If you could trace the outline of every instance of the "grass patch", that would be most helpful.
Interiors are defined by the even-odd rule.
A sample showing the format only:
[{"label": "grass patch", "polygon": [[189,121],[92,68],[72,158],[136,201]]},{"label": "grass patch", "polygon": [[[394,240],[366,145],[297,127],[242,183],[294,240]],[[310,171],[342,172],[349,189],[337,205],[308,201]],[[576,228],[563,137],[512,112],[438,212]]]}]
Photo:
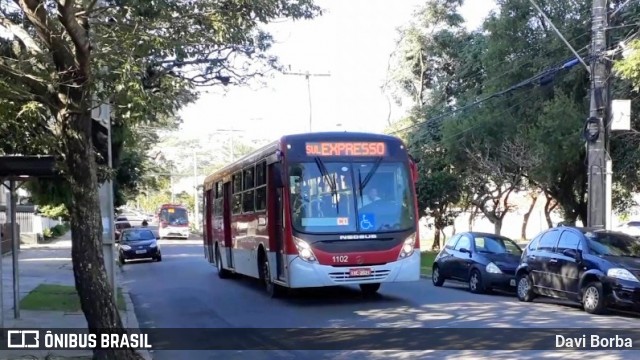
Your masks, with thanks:
[{"label": "grass patch", "polygon": [[[24,297],[21,301],[20,305],[22,309],[29,310],[45,310],[52,311],[81,312],[80,300],[78,295],[74,286],[47,284],[41,284]],[[117,306],[119,310],[126,310],[126,307],[122,290],[118,287],[117,302]]]},{"label": "grass patch", "polygon": [[423,251],[421,254],[421,275],[426,276],[431,276],[432,271],[432,267],[435,257],[437,256],[438,252],[434,251]]}]

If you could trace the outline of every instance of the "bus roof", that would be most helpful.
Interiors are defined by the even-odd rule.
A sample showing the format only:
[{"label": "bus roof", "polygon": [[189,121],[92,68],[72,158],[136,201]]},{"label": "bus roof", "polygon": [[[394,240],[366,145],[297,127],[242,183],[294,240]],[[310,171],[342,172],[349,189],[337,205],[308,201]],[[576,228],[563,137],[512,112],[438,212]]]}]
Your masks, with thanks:
[{"label": "bus roof", "polygon": [[390,135],[374,133],[354,132],[348,132],[325,132],[303,133],[284,135],[280,139],[262,147],[210,174],[204,179],[205,189],[207,184],[230,175],[260,160],[267,158],[268,156],[275,155],[277,150],[281,150],[281,144],[286,144],[292,142],[305,141],[315,141],[329,140],[333,141],[348,140],[363,140],[372,141],[395,142],[404,145],[401,139]]}]

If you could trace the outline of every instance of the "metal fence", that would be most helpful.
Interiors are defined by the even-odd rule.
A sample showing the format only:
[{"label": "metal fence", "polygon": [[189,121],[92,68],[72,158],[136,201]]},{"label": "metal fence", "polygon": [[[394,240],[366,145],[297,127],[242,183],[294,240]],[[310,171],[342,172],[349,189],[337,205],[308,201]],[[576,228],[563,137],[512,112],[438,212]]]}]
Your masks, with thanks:
[{"label": "metal fence", "polygon": [[[37,215],[32,212],[16,211],[16,218],[17,222],[20,226],[20,232],[23,234],[28,234],[33,233],[42,234],[45,229],[51,228],[61,223],[60,221]],[[7,215],[6,211],[0,211],[0,224],[6,223],[10,220]]]}]

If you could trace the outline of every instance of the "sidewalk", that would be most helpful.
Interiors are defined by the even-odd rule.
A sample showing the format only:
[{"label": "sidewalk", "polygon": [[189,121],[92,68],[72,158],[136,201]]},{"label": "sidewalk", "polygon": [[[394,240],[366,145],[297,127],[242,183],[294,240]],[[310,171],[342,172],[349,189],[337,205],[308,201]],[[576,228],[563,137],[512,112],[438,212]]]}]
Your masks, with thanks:
[{"label": "sidewalk", "polygon": [[[71,249],[71,241],[63,238],[51,244],[24,246],[19,255],[19,271],[20,299],[24,298],[34,289],[42,284],[68,285],[74,286],[74,279],[70,253]],[[83,312],[44,311],[28,310],[20,309],[20,319],[14,319],[13,300],[13,271],[11,254],[7,254],[2,259],[3,310],[5,328],[88,328]],[[55,355],[49,359],[90,359],[93,352],[85,350],[14,350],[1,352],[0,360],[19,359],[44,359],[49,355]],[[120,311],[124,327],[136,329],[139,327],[129,292],[125,285],[119,282],[124,296],[126,311]],[[147,359],[152,359],[147,351],[140,353]],[[120,269],[116,266],[116,276],[121,277]]]}]

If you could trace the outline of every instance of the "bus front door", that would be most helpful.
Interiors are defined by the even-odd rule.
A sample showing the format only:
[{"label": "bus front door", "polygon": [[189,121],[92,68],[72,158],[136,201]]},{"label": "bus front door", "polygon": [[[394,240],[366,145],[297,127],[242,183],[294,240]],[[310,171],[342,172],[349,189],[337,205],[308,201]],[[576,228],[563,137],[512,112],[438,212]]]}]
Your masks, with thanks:
[{"label": "bus front door", "polygon": [[[284,281],[286,281],[285,266],[286,260],[285,256],[284,241],[283,197],[283,188],[277,187],[271,180],[269,193],[274,195],[274,201],[273,214],[269,219],[275,226],[274,231],[276,259],[277,275],[277,279]],[[273,164],[269,166],[269,179],[273,179],[276,170]]]},{"label": "bus front door", "polygon": [[224,243],[225,251],[227,258],[227,267],[231,269],[235,268],[234,267],[232,250],[233,252],[233,243],[231,225],[231,220],[232,196],[232,191],[231,182],[227,182],[223,184],[224,197],[223,216],[224,238]]}]

